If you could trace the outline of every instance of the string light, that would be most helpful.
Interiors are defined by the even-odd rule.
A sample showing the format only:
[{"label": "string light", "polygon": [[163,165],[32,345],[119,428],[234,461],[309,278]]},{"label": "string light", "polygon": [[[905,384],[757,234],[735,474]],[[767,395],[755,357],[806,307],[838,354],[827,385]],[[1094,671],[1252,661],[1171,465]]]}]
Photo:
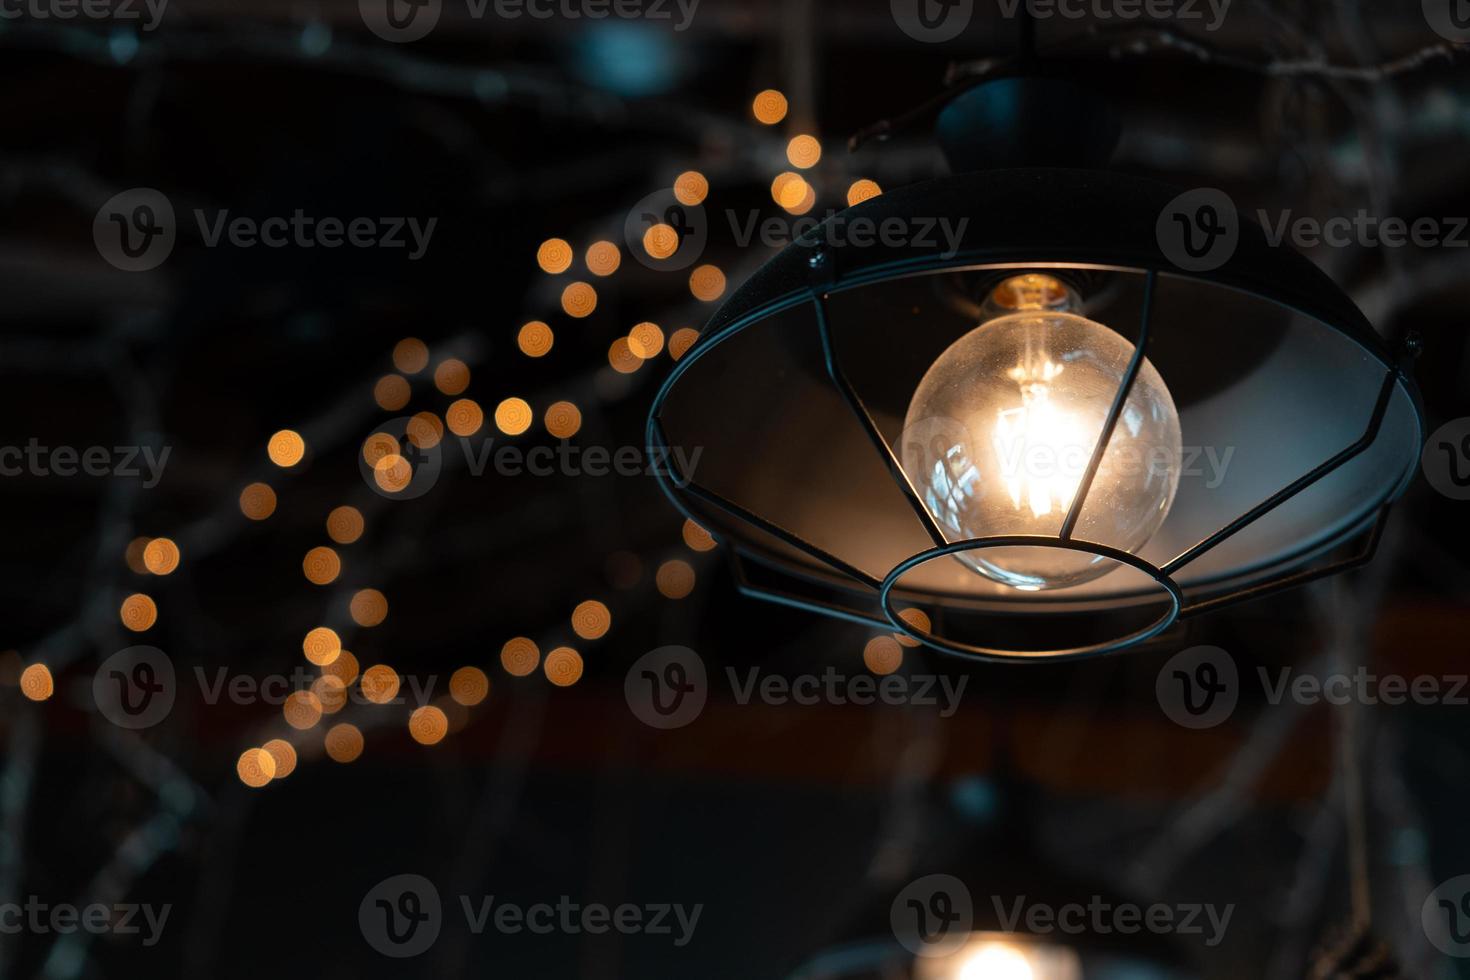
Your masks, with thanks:
[{"label": "string light", "polygon": [[531,321],[521,327],[517,337],[517,343],[520,351],[528,357],[537,358],[545,356],[552,348],[554,341],[554,334],[549,325],[541,321]]},{"label": "string light", "polygon": [[578,280],[567,285],[562,293],[561,304],[564,312],[569,316],[580,319],[591,315],[596,309],[598,299],[596,291],[590,284]]},{"label": "string light", "polygon": [[887,675],[892,673],[902,664],[903,648],[892,636],[877,636],[868,641],[863,650],[863,661],[869,671],[877,675]]},{"label": "string light", "polygon": [[337,658],[342,649],[340,638],[335,631],[327,627],[318,627],[309,631],[303,640],[303,653],[310,662],[317,666],[323,666],[329,664]]},{"label": "string light", "polygon": [[356,726],[348,723],[340,723],[331,727],[326,733],[324,739],[325,750],[330,758],[339,763],[351,763],[361,756],[365,742],[361,732]]},{"label": "string light", "polygon": [[425,705],[416,709],[411,713],[408,725],[411,737],[417,742],[424,745],[438,744],[448,733],[448,720],[443,710],[434,705]]},{"label": "string light", "polygon": [[561,439],[571,438],[580,430],[582,419],[580,411],[574,403],[567,401],[558,401],[549,406],[544,416],[544,424],[549,434]]},{"label": "string light", "polygon": [[807,187],[806,181],[798,174],[787,171],[779,174],[773,180],[771,186],[771,195],[776,204],[788,210],[800,204],[805,195]]},{"label": "string light", "polygon": [[34,663],[26,667],[20,676],[20,688],[24,696],[31,701],[40,702],[49,699],[54,694],[54,679],[48,667],[41,663]]},{"label": "string light", "polygon": [[148,630],[155,624],[157,617],[157,608],[153,599],[143,593],[135,593],[125,598],[119,610],[121,622],[129,631],[140,632]]},{"label": "string light", "polygon": [[875,181],[868,179],[859,179],[850,185],[846,195],[846,199],[849,206],[854,206],[868,200],[881,195],[882,191],[880,187]]},{"label": "string light", "polygon": [[682,527],[682,537],[686,545],[692,550],[699,552],[707,552],[714,549],[717,543],[708,531],[693,521],[686,519]]},{"label": "string light", "polygon": [[252,788],[259,788],[268,784],[275,775],[276,769],[274,758],[268,752],[258,748],[251,748],[242,753],[237,762],[237,775],[241,782]]},{"label": "string light", "polygon": [[409,419],[406,425],[406,436],[410,443],[419,449],[426,450],[436,447],[442,439],[444,431],[444,424],[435,413],[426,410],[417,413]]},{"label": "string light", "polygon": [[296,730],[307,730],[317,725],[323,715],[322,706],[316,695],[310,691],[295,691],[288,696],[283,703],[283,715],[287,724]]},{"label": "string light", "polygon": [[664,335],[658,325],[651,322],[642,322],[633,327],[628,336],[627,341],[631,351],[642,359],[650,359],[658,355],[664,347]]},{"label": "string light", "polygon": [[310,692],[316,696],[324,714],[334,714],[340,711],[346,705],[347,697],[346,685],[342,679],[332,674],[324,674],[312,682]]},{"label": "string light", "polygon": [[437,365],[434,372],[434,382],[439,391],[444,395],[455,396],[464,392],[470,383],[470,369],[463,361],[455,358],[449,358]]},{"label": "string light", "polygon": [[268,457],[272,463],[283,468],[294,467],[302,461],[305,451],[305,441],[295,430],[280,430],[270,437],[267,448]]},{"label": "string light", "polygon": [[610,241],[600,240],[589,246],[585,254],[585,263],[589,271],[595,276],[604,277],[611,275],[621,266],[621,253],[617,245]]},{"label": "string light", "polygon": [[147,537],[140,536],[131,540],[125,550],[124,559],[129,569],[136,574],[146,574],[148,570],[142,558],[147,545],[151,539]]},{"label": "string light", "polygon": [[414,337],[408,337],[398,342],[393,351],[392,358],[395,368],[400,372],[410,375],[416,374],[424,369],[429,361],[429,351],[424,342]]},{"label": "string light", "polygon": [[529,675],[536,670],[540,660],[540,651],[534,641],[524,636],[511,638],[503,645],[500,655],[501,666],[511,675],[521,677]]},{"label": "string light", "polygon": [[483,670],[472,666],[466,666],[458,669],[452,674],[449,683],[450,696],[456,703],[468,707],[478,705],[488,696],[490,683],[488,677]]},{"label": "string light", "polygon": [[297,763],[297,755],[293,746],[287,741],[283,739],[273,739],[266,742],[261,748],[271,757],[274,764],[274,779],[278,780],[286,778],[295,770]]},{"label": "string light", "polygon": [[815,206],[816,200],[815,189],[804,180],[800,186],[802,193],[801,199],[795,204],[785,207],[789,214],[798,216],[806,214]]},{"label": "string light", "polygon": [[[927,614],[916,608],[905,608],[898,613],[898,617],[915,629],[922,633],[929,633],[931,629],[931,621]],[[905,647],[916,648],[921,645],[919,641],[903,633],[895,633],[894,638]]]},{"label": "string light", "polygon": [[594,640],[603,637],[611,627],[611,615],[607,606],[600,601],[588,600],[576,605],[570,620],[574,631],[581,639]]},{"label": "string light", "polygon": [[343,505],[335,508],[330,512],[326,520],[327,535],[336,543],[344,545],[355,543],[364,532],[364,517],[358,509],[349,505]]},{"label": "string light", "polygon": [[643,359],[634,353],[627,338],[618,338],[609,346],[608,360],[611,367],[619,373],[628,374],[636,372],[643,365]]},{"label": "string light", "polygon": [[325,585],[334,581],[341,572],[340,558],[333,549],[325,546],[311,548],[305,555],[302,565],[304,575],[309,582],[316,585]]},{"label": "string light", "polygon": [[683,599],[693,591],[696,577],[693,568],[687,562],[677,558],[663,562],[658,568],[655,578],[656,586],[662,595],[670,599]]},{"label": "string light", "polygon": [[364,696],[373,703],[385,704],[396,698],[402,682],[396,670],[385,664],[379,664],[368,668],[362,674],[359,686]]},{"label": "string light", "polygon": [[698,206],[706,199],[709,189],[709,183],[706,177],[700,172],[691,170],[680,174],[674,184],[674,195],[679,202],[687,206]]},{"label": "string light", "polygon": [[277,504],[277,497],[270,485],[263,482],[256,482],[248,485],[241,491],[239,498],[239,507],[243,516],[254,521],[262,521],[268,519],[275,511]]},{"label": "string light", "polygon": [[723,272],[715,265],[706,264],[696,267],[691,274],[689,282],[691,292],[697,299],[707,302],[712,302],[719,299],[724,294],[726,287],[726,278]]},{"label": "string light", "polygon": [[497,428],[504,434],[513,436],[522,434],[527,431],[532,423],[533,415],[530,405],[524,400],[518,397],[510,397],[501,401],[496,408],[494,417]]},{"label": "string light", "polygon": [[365,588],[356,592],[350,601],[349,608],[351,618],[360,626],[367,628],[378,626],[385,620],[388,612],[388,603],[383,593],[377,589]]},{"label": "string light", "polygon": [[375,432],[364,440],[362,452],[364,462],[371,467],[375,467],[383,459],[389,456],[397,454],[399,446],[398,441],[393,435],[385,432]]},{"label": "string light", "polygon": [[154,575],[165,576],[176,570],[180,560],[180,550],[173,540],[165,537],[152,538],[144,548],[143,563],[146,569]]},{"label": "string light", "polygon": [[374,479],[379,488],[390,493],[400,492],[408,486],[412,479],[412,469],[406,458],[396,453],[382,457],[373,465]]},{"label": "string light", "polygon": [[411,387],[405,378],[397,374],[390,374],[382,377],[375,383],[373,395],[376,404],[385,411],[399,411],[408,404],[411,393]]},{"label": "string light", "polygon": [[544,241],[537,249],[537,262],[541,270],[549,274],[559,274],[565,272],[571,265],[573,257],[573,250],[568,242],[559,238],[554,238]]},{"label": "string light", "polygon": [[457,399],[445,411],[446,423],[450,431],[457,436],[468,437],[479,431],[484,423],[484,413],[478,403],[472,399]]},{"label": "string light", "polygon": [[767,125],[774,125],[782,121],[788,113],[789,105],[786,96],[778,90],[772,89],[766,89],[757,94],[754,98],[752,106],[755,118],[761,123]]},{"label": "string light", "polygon": [[335,660],[321,667],[322,673],[337,677],[344,685],[349,685],[358,678],[359,666],[357,658],[349,651],[343,648]]},{"label": "string light", "polygon": [[569,647],[559,647],[549,651],[542,667],[547,678],[552,684],[561,687],[568,687],[580,681],[583,671],[583,660],[577,651]]},{"label": "string light", "polygon": [[670,337],[668,343],[668,349],[671,357],[676,361],[683,356],[699,337],[698,331],[691,328],[686,327],[676,330]]},{"label": "string light", "polygon": [[792,165],[800,169],[808,169],[816,165],[820,161],[822,150],[820,143],[814,136],[804,134],[794,137],[789,143],[787,149],[787,158]]},{"label": "string light", "polygon": [[674,228],[667,224],[661,222],[650,226],[643,234],[642,243],[645,253],[651,258],[658,260],[665,260],[674,255],[680,245],[680,235]]}]

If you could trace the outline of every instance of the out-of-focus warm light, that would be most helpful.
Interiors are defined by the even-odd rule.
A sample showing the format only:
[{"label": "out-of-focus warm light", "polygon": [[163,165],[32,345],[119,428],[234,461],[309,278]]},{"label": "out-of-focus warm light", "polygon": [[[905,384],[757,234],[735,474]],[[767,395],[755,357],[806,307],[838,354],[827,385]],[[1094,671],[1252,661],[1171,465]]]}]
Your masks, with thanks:
[{"label": "out-of-focus warm light", "polygon": [[699,337],[698,331],[691,328],[686,327],[676,330],[670,337],[668,343],[668,349],[671,357],[676,361],[683,356]]},{"label": "out-of-focus warm light", "polygon": [[544,424],[549,434],[562,439],[572,438],[580,429],[582,420],[580,411],[574,403],[567,401],[558,401],[549,406],[544,416]]},{"label": "out-of-focus warm light", "polygon": [[383,457],[373,464],[374,479],[379,488],[390,493],[399,492],[409,486],[412,480],[412,466],[403,456],[395,453]]},{"label": "out-of-focus warm light", "polygon": [[457,436],[466,437],[478,432],[484,423],[484,412],[474,399],[463,398],[455,401],[445,411],[446,424],[451,432]]},{"label": "out-of-focus warm light", "polygon": [[125,598],[119,609],[121,622],[128,629],[135,632],[146,631],[155,624],[157,617],[157,608],[153,599],[143,593],[135,593]]},{"label": "out-of-focus warm light", "polygon": [[522,434],[530,428],[534,417],[530,405],[524,400],[518,397],[511,397],[503,400],[497,405],[494,416],[497,428],[505,434],[514,436]]},{"label": "out-of-focus warm light", "polygon": [[164,576],[176,570],[180,561],[180,552],[176,543],[171,539],[164,537],[150,539],[144,550],[143,562],[147,570],[155,575]]},{"label": "out-of-focus warm light", "polygon": [[685,543],[689,548],[697,552],[706,552],[712,550],[716,547],[716,542],[710,533],[696,522],[686,519],[682,528],[682,536]]},{"label": "out-of-focus warm light", "polygon": [[787,151],[787,157],[792,166],[802,169],[808,169],[816,165],[820,160],[822,153],[821,143],[811,135],[803,134],[792,138],[788,144]]},{"label": "out-of-focus warm light", "polygon": [[44,663],[35,663],[27,666],[20,674],[20,688],[23,694],[27,699],[38,702],[48,700],[54,694],[54,679],[49,669]]},{"label": "out-of-focus warm light", "polygon": [[854,206],[868,200],[881,195],[882,191],[880,186],[875,181],[868,179],[859,179],[851,184],[846,195],[846,199],[849,206]]},{"label": "out-of-focus warm light", "polygon": [[335,631],[327,627],[318,627],[309,631],[304,638],[302,646],[304,655],[314,665],[323,666],[332,662],[339,656],[342,648],[340,638]]},{"label": "out-of-focus warm light", "polygon": [[752,107],[755,118],[761,123],[767,125],[774,125],[785,119],[789,109],[789,104],[785,95],[777,89],[766,89],[757,94],[754,98]]},{"label": "out-of-focus warm light", "polygon": [[321,667],[322,674],[335,676],[345,685],[349,685],[358,678],[359,664],[356,656],[344,648],[339,653],[338,657],[330,663]]},{"label": "out-of-focus warm light", "polygon": [[305,449],[304,439],[295,430],[280,430],[269,438],[267,450],[270,461],[276,465],[285,468],[293,467],[301,462],[304,457]]},{"label": "out-of-focus warm light", "polygon": [[662,260],[670,258],[678,249],[680,242],[680,234],[671,226],[662,222],[651,225],[644,233],[642,239],[642,245],[647,255],[656,260]]},{"label": "out-of-focus warm light", "polygon": [[643,359],[635,353],[626,337],[619,337],[609,346],[608,357],[609,364],[617,373],[630,374],[635,372],[643,365]]},{"label": "out-of-focus warm light", "polygon": [[680,174],[676,179],[673,188],[676,199],[681,203],[687,206],[698,206],[706,199],[709,189],[708,179],[700,172],[691,170]]},{"label": "out-of-focus warm light", "polygon": [[145,536],[140,536],[132,539],[126,547],[124,556],[125,562],[130,570],[137,574],[146,574],[148,570],[142,558],[147,545],[151,539]]},{"label": "out-of-focus warm light", "polygon": [[291,743],[283,739],[273,739],[268,741],[261,747],[271,758],[274,764],[274,779],[283,779],[293,772],[297,763],[297,755]]},{"label": "out-of-focus warm light", "polygon": [[248,520],[260,521],[269,518],[275,511],[277,504],[277,497],[270,485],[263,482],[256,482],[248,485],[240,492],[239,505],[241,512]]},{"label": "out-of-focus warm light", "polygon": [[424,745],[433,745],[441,741],[448,732],[448,718],[442,709],[433,705],[425,705],[416,709],[411,713],[408,726],[412,739]]},{"label": "out-of-focus warm light", "polygon": [[465,666],[454,671],[449,682],[450,695],[456,703],[469,707],[481,703],[488,694],[490,684],[489,679],[483,670],[472,666]]},{"label": "out-of-focus warm light", "polygon": [[643,322],[634,326],[629,333],[627,341],[632,352],[642,359],[650,359],[658,355],[663,348],[664,340],[663,332],[659,326],[651,322]]},{"label": "out-of-focus warm light", "polygon": [[903,653],[902,646],[891,636],[875,636],[866,643],[863,653],[863,661],[869,671],[877,675],[887,675],[892,673],[901,665]]},{"label": "out-of-focus warm light", "polygon": [[574,631],[581,638],[590,640],[600,638],[607,633],[611,625],[611,615],[607,606],[598,600],[588,600],[576,605],[570,620]]},{"label": "out-of-focus warm light", "polygon": [[598,300],[596,290],[588,283],[578,281],[568,284],[562,292],[561,301],[562,308],[567,315],[576,318],[584,318],[590,315],[595,311]]},{"label": "out-of-focus warm light", "polygon": [[601,277],[609,276],[617,270],[621,263],[621,253],[617,245],[610,241],[600,240],[589,246],[585,254],[585,262],[588,269],[592,274]]},{"label": "out-of-focus warm light", "polygon": [[382,377],[375,384],[373,394],[376,404],[385,411],[399,411],[408,404],[411,394],[411,387],[405,378],[397,374],[390,374]]},{"label": "out-of-focus warm light", "polygon": [[322,717],[322,706],[316,695],[308,690],[292,692],[283,702],[283,715],[288,725],[299,730],[305,730],[314,727]]},{"label": "out-of-focus warm light", "polygon": [[[928,615],[918,608],[905,608],[898,613],[899,618],[920,632],[927,633],[931,632],[931,621]],[[904,633],[895,633],[894,636],[897,641],[904,646],[914,648],[920,646],[920,642]]]},{"label": "out-of-focus warm light", "polygon": [[657,570],[655,578],[656,585],[660,593],[670,599],[683,599],[691,593],[695,584],[695,572],[688,562],[678,559],[664,561]]},{"label": "out-of-focus warm light", "polygon": [[421,411],[412,416],[405,425],[405,434],[410,443],[420,449],[427,450],[436,447],[442,439],[444,431],[444,424],[435,413],[430,411]]},{"label": "out-of-focus warm light", "polygon": [[450,396],[455,396],[464,392],[469,385],[471,373],[469,368],[462,360],[455,358],[448,358],[438,364],[434,371],[434,383],[441,393]]},{"label": "out-of-focus warm light", "polygon": [[242,753],[237,762],[237,775],[241,782],[252,788],[259,788],[264,786],[274,778],[276,771],[275,761],[271,754],[259,748],[251,748]]},{"label": "out-of-focus warm light", "polygon": [[801,198],[796,204],[784,206],[788,213],[798,216],[806,214],[812,210],[816,203],[816,195],[815,188],[810,184],[803,182],[801,186],[802,192]]},{"label": "out-of-focus warm light", "polygon": [[349,763],[356,760],[363,752],[364,740],[362,734],[356,726],[346,723],[340,723],[331,727],[325,734],[324,743],[327,754],[333,760],[340,763]]},{"label": "out-of-focus warm light", "polygon": [[554,341],[554,334],[549,325],[542,321],[530,321],[521,327],[518,333],[517,342],[520,351],[527,356],[537,358],[544,356],[551,351]]},{"label": "out-of-focus warm light", "polygon": [[372,434],[364,440],[362,451],[364,461],[371,467],[375,467],[380,460],[388,456],[397,454],[399,450],[398,440],[391,434],[379,431]]},{"label": "out-of-focus warm light", "polygon": [[771,186],[771,195],[776,204],[788,210],[799,205],[805,196],[808,185],[801,175],[789,171],[778,174],[773,180]]},{"label": "out-of-focus warm light", "polygon": [[326,521],[326,529],[329,537],[336,543],[345,545],[356,542],[364,532],[364,517],[358,509],[349,505],[335,507],[329,514]]},{"label": "out-of-focus warm light", "polygon": [[583,672],[583,659],[577,651],[569,647],[558,647],[548,652],[542,667],[547,678],[552,684],[561,687],[568,687],[578,682]]},{"label": "out-of-focus warm light", "polygon": [[341,572],[341,560],[334,549],[324,546],[318,546],[309,550],[303,560],[303,572],[308,581],[317,585],[325,585],[334,581]]},{"label": "out-of-focus warm light", "polygon": [[388,665],[379,664],[370,667],[362,673],[359,686],[364,696],[373,703],[384,704],[393,700],[397,696],[401,683],[398,672]]},{"label": "out-of-focus warm light", "polygon": [[367,588],[356,591],[350,600],[349,609],[351,617],[361,627],[374,627],[379,625],[385,620],[388,613],[388,602],[383,593],[377,589]]},{"label": "out-of-focus warm light", "polygon": [[571,266],[573,259],[573,251],[571,245],[565,240],[558,238],[553,238],[545,241],[538,247],[537,256],[537,262],[541,270],[549,274],[559,274],[564,272]]},{"label": "out-of-focus warm light", "polygon": [[341,710],[347,704],[347,694],[346,685],[341,678],[330,674],[323,674],[312,682],[310,690],[317,698],[323,714],[334,714]]},{"label": "out-of-focus warm light", "polygon": [[394,347],[392,358],[395,368],[405,374],[416,374],[427,366],[429,359],[429,352],[427,346],[419,338],[409,337],[398,342]]},{"label": "out-of-focus warm light", "polygon": [[724,294],[726,287],[726,278],[723,272],[716,266],[707,264],[695,268],[691,274],[689,282],[691,292],[697,299],[707,302],[712,302],[719,299]]},{"label": "out-of-focus warm light", "polygon": [[500,655],[501,666],[513,676],[527,676],[536,670],[540,660],[540,651],[535,642],[526,637],[514,637],[503,645]]},{"label": "out-of-focus warm light", "polygon": [[956,972],[956,980],[1036,980],[1035,975],[1027,958],[1020,950],[993,943],[969,955]]}]

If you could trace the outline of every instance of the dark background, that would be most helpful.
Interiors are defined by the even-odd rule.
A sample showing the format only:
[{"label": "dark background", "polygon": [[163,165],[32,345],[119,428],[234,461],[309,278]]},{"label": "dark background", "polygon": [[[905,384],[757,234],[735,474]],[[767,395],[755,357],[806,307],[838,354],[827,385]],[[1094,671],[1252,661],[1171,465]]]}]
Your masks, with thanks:
[{"label": "dark background", "polygon": [[[657,733],[627,711],[622,679],[635,658],[664,643],[694,647],[711,667],[861,671],[866,630],[739,598],[720,558],[684,547],[680,519],[648,477],[475,477],[453,469],[421,500],[385,503],[366,488],[355,460],[361,440],[383,416],[370,393],[405,335],[471,363],[470,395],[488,411],[509,394],[530,400],[539,421],[516,445],[551,443],[538,414],[564,397],[582,407],[581,445],[637,446],[667,352],[625,378],[607,368],[607,346],[639,321],[698,328],[716,306],[691,299],[684,276],[647,271],[627,253],[585,321],[557,309],[563,277],[540,274],[533,256],[544,238],[621,240],[628,208],[691,167],[709,176],[711,207],[779,213],[768,193],[790,134],[815,132],[827,151],[813,178],[823,213],[861,176],[895,187],[944,170],[923,126],[849,156],[847,136],[939,93],[949,64],[1012,51],[1014,28],[982,3],[970,30],[952,45],[920,45],[895,28],[886,2],[702,2],[687,32],[648,22],[474,21],[453,12],[422,42],[391,46],[365,31],[354,4],[173,2],[158,29],[17,20],[0,25],[6,113],[0,131],[0,444],[172,446],[164,481],[23,476],[0,479],[0,645],[12,648],[0,717],[0,900],[172,902],[158,947],[107,935],[75,950],[50,935],[0,936],[0,973],[18,976],[256,976],[783,977],[827,945],[871,929],[923,854],[951,851],[988,868],[1087,878],[1130,900],[1238,904],[1220,949],[1180,944],[1193,976],[1302,978],[1311,948],[1349,912],[1334,712],[1246,702],[1225,726],[1197,734],[1172,725],[1154,702],[1154,678],[1169,653],[1200,642],[1226,647],[1244,670],[1331,658],[1407,675],[1466,672],[1466,509],[1416,480],[1368,570],[1192,623],[1148,649],[1070,667],[970,666],[909,650],[903,670],[971,677],[962,710],[947,720],[922,709],[736,705],[722,686],[696,725]],[[1042,25],[1038,47],[1070,45],[1126,113],[1117,167],[1303,214],[1469,215],[1470,78],[1463,58],[1428,28],[1417,3],[1240,3],[1201,51],[1182,51],[1146,24],[1098,36],[1087,23]],[[404,708],[348,708],[368,739],[361,759],[341,766],[321,754],[320,728],[300,735],[296,773],[257,791],[235,778],[241,751],[289,732],[274,706],[205,705],[188,684],[167,722],[138,735],[114,730],[91,708],[92,669],[135,641],[165,649],[184,675],[196,664],[262,677],[301,665],[300,637],[340,607],[342,591],[307,584],[299,563],[341,503],[363,507],[368,533],[342,551],[345,584],[383,588],[392,610],[382,627],[343,632],[359,661],[441,679],[467,663],[487,670],[492,693],[438,746],[411,741]],[[1434,884],[1470,869],[1464,826],[1470,706],[1378,708],[1360,713],[1376,926],[1415,978],[1470,975],[1436,954],[1417,923]],[[406,871],[432,878],[442,892],[541,901],[704,903],[694,941],[682,950],[651,936],[469,937],[453,912],[435,949],[414,961],[383,960],[358,933],[358,901],[381,878]],[[425,259],[380,250],[206,249],[181,218],[180,242],[162,269],[129,275],[101,261],[90,236],[97,207],[132,186],[162,189],[182,216],[194,206],[250,214],[438,216]],[[1346,249],[1312,254],[1385,333],[1412,325],[1425,339],[1419,371],[1429,429],[1467,413],[1466,250]],[[497,652],[515,634],[580,649],[586,675],[571,689],[505,673]],[[137,535],[174,537],[184,560],[167,578],[130,572],[123,551]],[[770,253],[737,246],[720,220],[706,253],[736,285]],[[308,433],[308,461],[288,472],[269,466],[265,441],[286,426]],[[141,639],[121,629],[116,605],[134,590],[154,596],[161,617]],[[613,629],[595,643],[573,638],[567,617],[589,597],[609,605]],[[694,563],[699,581],[688,599],[661,597],[653,573],[670,557]],[[270,480],[280,501],[269,521],[241,521],[235,498],[254,479]],[[515,330],[535,317],[556,329],[553,353],[532,361],[515,350]],[[14,674],[29,663],[49,664],[57,694],[42,705],[21,698]],[[776,128],[754,123],[750,99],[768,86],[788,93],[793,113]],[[442,412],[449,401],[419,376],[412,406]]]}]

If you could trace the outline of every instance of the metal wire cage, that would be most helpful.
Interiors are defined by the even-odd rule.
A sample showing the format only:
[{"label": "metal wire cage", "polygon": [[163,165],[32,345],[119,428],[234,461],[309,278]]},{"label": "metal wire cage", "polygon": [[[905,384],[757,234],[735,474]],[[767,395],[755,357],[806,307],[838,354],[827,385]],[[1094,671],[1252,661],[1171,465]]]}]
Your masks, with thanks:
[{"label": "metal wire cage", "polygon": [[[1268,242],[1260,227],[1242,220],[1235,249],[1217,268],[1180,269],[1161,247],[1157,224],[1179,191],[1150,181],[1091,171],[1015,170],[949,177],[885,194],[830,219],[776,256],[727,302],[676,366],[654,399],[646,431],[651,453],[674,460],[674,447],[698,447],[699,472],[675,466],[660,482],[674,504],[727,545],[743,593],[903,634],[944,652],[982,660],[1055,659],[1107,653],[1155,637],[1178,620],[1310,581],[1370,561],[1393,501],[1412,479],[1422,437],[1422,417],[1404,346],[1392,349],[1334,284],[1304,257]],[[1131,334],[1134,350],[1070,506],[1051,535],[993,535],[958,540],[934,519],[894,449],[896,425],[916,375],[956,337],[977,325],[976,286],[1016,270],[1047,270],[1082,287],[1090,316]],[[1162,528],[1146,546],[1130,550],[1083,532],[1093,483],[1145,357],[1159,369],[1178,402],[1186,438],[1241,454],[1216,485],[1183,488]],[[1022,592],[983,580],[952,557],[994,548],[1045,548],[1087,553],[1115,569],[1093,583],[1046,593]],[[858,242],[835,232],[856,226],[901,229],[911,232]],[[924,226],[955,232],[947,238],[911,234]]]}]

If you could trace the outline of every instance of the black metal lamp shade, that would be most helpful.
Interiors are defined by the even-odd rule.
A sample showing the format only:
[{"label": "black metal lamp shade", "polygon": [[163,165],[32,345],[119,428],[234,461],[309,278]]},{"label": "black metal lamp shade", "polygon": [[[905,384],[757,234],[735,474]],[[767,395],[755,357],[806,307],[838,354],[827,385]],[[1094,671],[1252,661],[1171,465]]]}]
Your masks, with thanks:
[{"label": "black metal lamp shade", "polygon": [[[657,393],[647,427],[652,451],[679,446],[697,465],[662,482],[674,504],[729,546],[744,592],[906,634],[947,652],[983,659],[1054,658],[1108,652],[1155,636],[1178,619],[1367,561],[1389,506],[1412,477],[1422,438],[1421,410],[1404,352],[1392,350],[1345,295],[1305,257],[1269,242],[1260,227],[1241,219],[1234,252],[1217,268],[1193,272],[1176,266],[1162,250],[1156,226],[1178,189],[1112,173],[1034,168],[958,175],[896,190],[847,210],[767,263],[717,313]],[[1085,314],[1134,342],[1135,352],[1068,514],[1058,516],[1055,534],[955,539],[928,513],[896,454],[907,404],[925,370],[954,340],[976,327],[986,285],[1021,270],[1043,270],[1077,287]],[[1092,481],[1144,357],[1160,372],[1178,406],[1184,449],[1181,482],[1167,517],[1148,543],[1132,552],[1088,531]],[[1085,551],[1117,567],[1101,578],[1068,588],[1026,593],[982,577],[952,556],[1020,546]]]}]

